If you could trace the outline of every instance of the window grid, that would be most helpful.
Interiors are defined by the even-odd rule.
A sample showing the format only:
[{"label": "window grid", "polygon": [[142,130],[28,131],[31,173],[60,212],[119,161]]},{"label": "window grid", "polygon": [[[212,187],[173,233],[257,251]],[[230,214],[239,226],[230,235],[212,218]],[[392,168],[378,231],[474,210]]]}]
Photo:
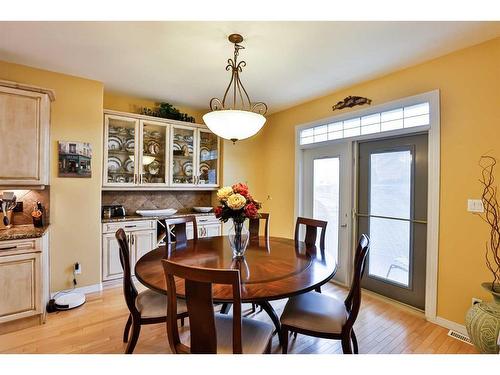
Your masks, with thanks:
[{"label": "window grid", "polygon": [[338,121],[309,128],[300,131],[300,144],[303,145],[338,139],[354,137],[362,135],[378,133],[388,131],[428,125],[430,124],[430,107],[429,102],[424,102],[418,104],[402,107],[358,117],[350,118],[342,121]]}]

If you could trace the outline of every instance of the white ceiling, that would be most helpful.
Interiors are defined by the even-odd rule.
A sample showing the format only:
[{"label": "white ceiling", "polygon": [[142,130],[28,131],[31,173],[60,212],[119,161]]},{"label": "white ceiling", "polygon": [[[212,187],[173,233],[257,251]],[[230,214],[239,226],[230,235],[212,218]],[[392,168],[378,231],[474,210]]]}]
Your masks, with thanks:
[{"label": "white ceiling", "polygon": [[353,84],[395,71],[495,37],[500,36],[500,22],[0,22],[0,59],[105,82],[105,90],[126,93],[152,99],[158,99],[202,109],[208,108],[209,98],[222,96],[229,79],[229,73],[225,71],[226,60],[233,55],[232,45],[226,40],[228,35],[235,32],[240,33],[245,37],[240,57],[248,63],[240,76],[253,101],[265,101],[273,112]]}]

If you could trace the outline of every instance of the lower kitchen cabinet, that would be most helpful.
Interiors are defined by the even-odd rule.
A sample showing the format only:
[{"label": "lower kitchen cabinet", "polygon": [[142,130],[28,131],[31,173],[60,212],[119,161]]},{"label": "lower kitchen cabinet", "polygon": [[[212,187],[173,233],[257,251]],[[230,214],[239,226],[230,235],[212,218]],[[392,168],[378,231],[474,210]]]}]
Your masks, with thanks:
[{"label": "lower kitchen cabinet", "polygon": [[[107,224],[103,224],[102,250],[102,280],[107,281],[117,279],[123,277],[123,270],[120,262],[119,249],[118,243],[115,237],[115,231],[120,228],[124,229],[126,234],[130,252],[130,262],[133,274],[136,261],[142,256],[153,249],[157,247],[156,230],[156,221],[149,220],[143,221],[134,221],[132,225],[130,222],[116,223],[112,225]],[[112,230],[109,234],[103,232]],[[152,228],[150,229],[141,229],[139,228]]]},{"label": "lower kitchen cabinet", "polygon": [[48,234],[41,238],[6,241],[0,241],[0,323],[7,322],[23,318],[39,316],[41,322],[45,321],[45,305],[49,298],[48,283]]}]

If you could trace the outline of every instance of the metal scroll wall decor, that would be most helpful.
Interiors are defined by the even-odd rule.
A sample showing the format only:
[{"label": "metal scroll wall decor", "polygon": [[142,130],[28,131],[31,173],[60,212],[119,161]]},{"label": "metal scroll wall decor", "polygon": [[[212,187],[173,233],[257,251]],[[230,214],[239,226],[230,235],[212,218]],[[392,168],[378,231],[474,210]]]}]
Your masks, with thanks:
[{"label": "metal scroll wall decor", "polygon": [[350,108],[355,106],[368,104],[369,105],[371,104],[372,100],[364,97],[356,96],[349,96],[344,99],[336,104],[332,106],[332,111],[339,110],[346,108]]}]

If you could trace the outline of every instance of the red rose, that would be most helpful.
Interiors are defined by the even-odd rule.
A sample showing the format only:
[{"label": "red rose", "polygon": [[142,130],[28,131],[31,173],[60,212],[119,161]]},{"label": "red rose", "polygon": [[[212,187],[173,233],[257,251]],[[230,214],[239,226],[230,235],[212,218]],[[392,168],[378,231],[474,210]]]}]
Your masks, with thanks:
[{"label": "red rose", "polygon": [[240,194],[245,197],[247,197],[249,194],[249,190],[247,185],[243,183],[239,183],[232,185],[232,188],[234,192],[235,193]]},{"label": "red rose", "polygon": [[222,214],[222,206],[217,206],[216,208],[215,206],[214,213],[216,218],[220,218]]},{"label": "red rose", "polygon": [[244,211],[245,215],[249,218],[257,218],[258,216],[258,211],[256,206],[252,203],[245,205]]}]

